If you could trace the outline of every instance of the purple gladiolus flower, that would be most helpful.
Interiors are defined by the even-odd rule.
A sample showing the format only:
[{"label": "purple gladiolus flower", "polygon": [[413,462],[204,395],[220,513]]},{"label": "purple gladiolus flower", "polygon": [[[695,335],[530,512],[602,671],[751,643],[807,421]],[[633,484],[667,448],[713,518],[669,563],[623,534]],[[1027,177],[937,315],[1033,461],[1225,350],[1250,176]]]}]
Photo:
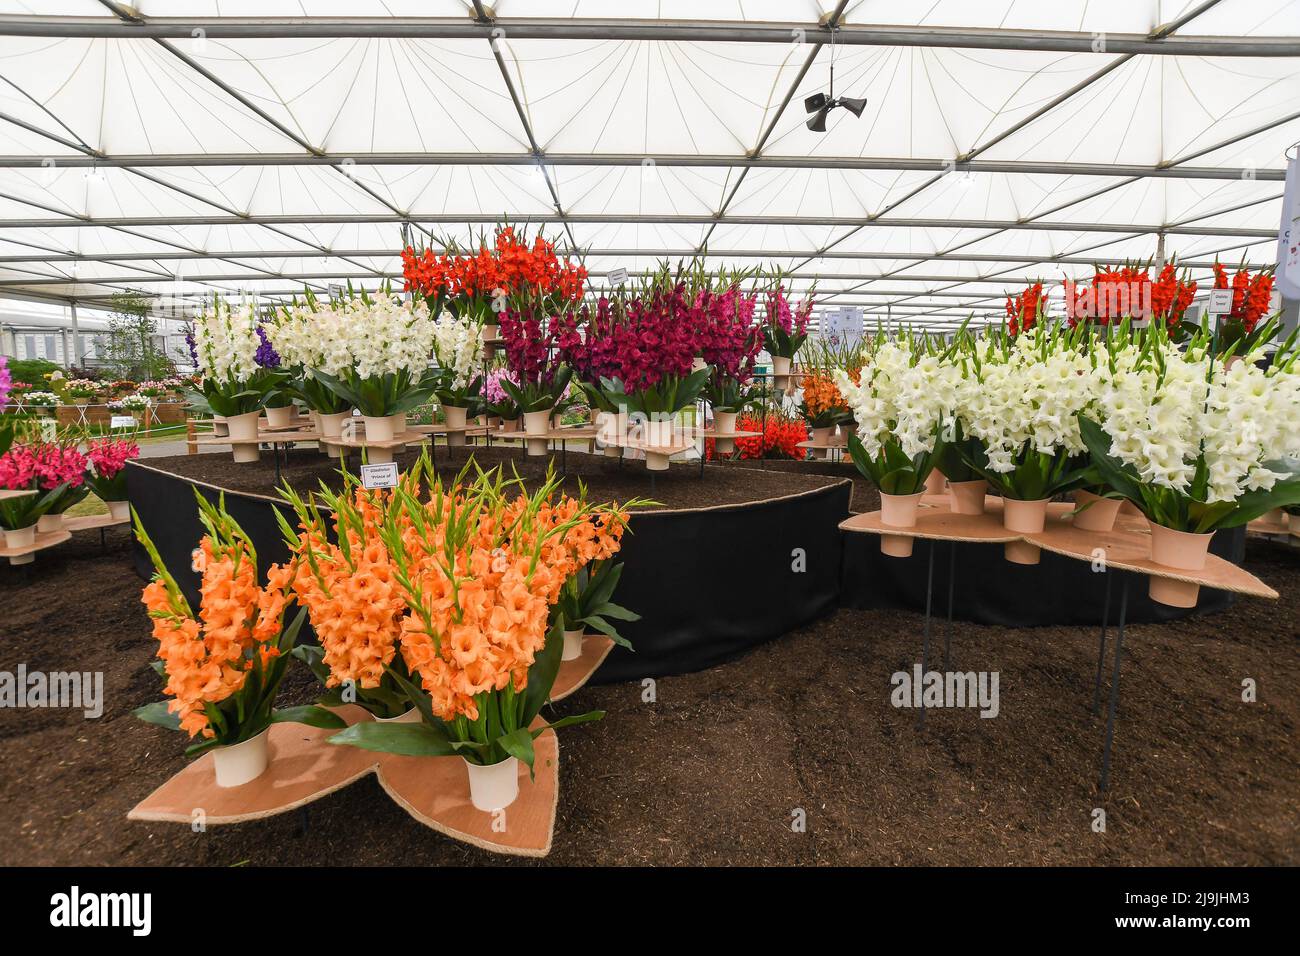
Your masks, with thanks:
[{"label": "purple gladiolus flower", "polygon": [[263,328],[259,325],[256,329],[260,343],[255,354],[255,361],[258,366],[264,368],[280,368],[281,360],[279,354],[274,348]]}]

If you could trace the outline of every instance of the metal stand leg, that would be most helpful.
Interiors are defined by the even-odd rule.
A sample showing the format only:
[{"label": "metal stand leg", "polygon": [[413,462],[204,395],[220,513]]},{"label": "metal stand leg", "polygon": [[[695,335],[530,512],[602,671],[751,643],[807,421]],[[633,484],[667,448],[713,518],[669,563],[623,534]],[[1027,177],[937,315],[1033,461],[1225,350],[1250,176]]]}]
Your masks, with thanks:
[{"label": "metal stand leg", "polygon": [[1103,755],[1103,760],[1100,783],[1100,790],[1104,792],[1108,787],[1115,718],[1118,704],[1122,655],[1122,647],[1125,630],[1128,587],[1128,581],[1126,577],[1121,587],[1119,618],[1116,637],[1113,669]]},{"label": "metal stand leg", "polygon": [[928,544],[928,555],[926,606],[923,631],[923,639],[920,676],[922,682],[921,695],[921,703],[917,719],[917,729],[923,728],[925,719],[924,682],[926,677],[928,656],[931,632],[933,585],[934,555],[936,543],[931,540]]},{"label": "metal stand leg", "polygon": [[278,445],[273,443],[272,446],[273,458],[275,463],[276,483],[277,486],[281,485],[282,481],[282,476]]},{"label": "metal stand leg", "polygon": [[1094,715],[1100,715],[1100,693],[1106,646],[1111,594],[1112,576],[1108,568],[1104,573],[1106,574],[1106,581],[1102,623],[1100,631],[1098,657],[1095,678],[1092,711]]},{"label": "metal stand leg", "polygon": [[943,668],[945,672],[949,670],[954,601],[955,567],[955,556],[958,542],[954,541],[949,544],[950,556],[948,582],[947,609],[947,620],[945,630],[945,638]]}]

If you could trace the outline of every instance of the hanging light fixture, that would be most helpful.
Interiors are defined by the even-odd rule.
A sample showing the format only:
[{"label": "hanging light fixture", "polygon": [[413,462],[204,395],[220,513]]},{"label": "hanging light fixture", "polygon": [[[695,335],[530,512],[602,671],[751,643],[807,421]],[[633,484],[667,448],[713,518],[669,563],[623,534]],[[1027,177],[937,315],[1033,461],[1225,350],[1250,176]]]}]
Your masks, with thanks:
[{"label": "hanging light fixture", "polygon": [[805,98],[804,103],[806,114],[812,114],[806,122],[807,129],[814,132],[825,132],[827,116],[832,109],[842,107],[850,111],[856,117],[860,117],[867,104],[866,98],[835,97],[834,92],[835,44],[835,34],[837,27],[831,25],[831,34],[830,88],[828,93],[816,93]]}]

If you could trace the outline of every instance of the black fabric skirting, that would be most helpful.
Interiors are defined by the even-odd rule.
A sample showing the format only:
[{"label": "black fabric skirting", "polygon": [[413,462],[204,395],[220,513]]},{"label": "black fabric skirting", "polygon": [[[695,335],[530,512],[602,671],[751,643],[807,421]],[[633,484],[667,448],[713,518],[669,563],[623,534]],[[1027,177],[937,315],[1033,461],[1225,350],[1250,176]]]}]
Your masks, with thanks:
[{"label": "black fabric skirting", "polygon": [[[640,621],[617,624],[636,651],[616,647],[594,678],[601,683],[692,672],[714,666],[827,614],[836,607],[839,596],[842,536],[836,525],[847,515],[851,486],[847,480],[815,491],[758,503],[697,510],[652,512],[633,516],[620,555],[625,567],[615,601],[643,616]],[[202,535],[193,489],[215,501],[221,490],[140,464],[132,463],[127,474],[129,498],[165,563],[194,607],[198,606],[199,575],[192,570],[192,553]],[[271,498],[226,491],[226,508],[253,540],[261,570],[289,558],[273,509],[281,506],[292,523],[292,512]],[[146,578],[153,572],[148,556],[137,543],[134,554],[136,570]]]},{"label": "black fabric skirting", "polygon": [[[1107,575],[1094,573],[1089,564],[1044,552],[1038,566],[1020,566],[1004,560],[1002,545],[918,541],[910,559],[882,556],[877,535],[839,532],[838,525],[848,514],[850,487],[848,480],[815,491],[751,504],[634,515],[620,555],[626,566],[615,601],[641,615],[641,620],[617,625],[636,651],[616,647],[594,678],[602,683],[686,673],[712,667],[827,614],[836,607],[924,609],[929,551],[934,548],[934,612],[946,616],[949,582],[952,578],[956,619],[1006,626],[1100,623]],[[135,462],[126,471],[129,498],[166,564],[196,609],[200,576],[192,570],[192,553],[202,535],[194,497],[195,489],[214,502],[221,490]],[[273,510],[288,507],[268,497],[226,491],[226,508],[252,538],[262,573],[271,564],[289,559]],[[1193,613],[1150,602],[1144,581],[1129,581],[1128,620],[1135,622],[1166,621]],[[1244,558],[1244,528],[1217,533],[1210,550],[1238,564]],[[1233,597],[1225,592],[1202,589],[1196,613],[1227,608]],[[137,543],[133,557],[138,574],[146,578],[153,572],[147,555]]]}]

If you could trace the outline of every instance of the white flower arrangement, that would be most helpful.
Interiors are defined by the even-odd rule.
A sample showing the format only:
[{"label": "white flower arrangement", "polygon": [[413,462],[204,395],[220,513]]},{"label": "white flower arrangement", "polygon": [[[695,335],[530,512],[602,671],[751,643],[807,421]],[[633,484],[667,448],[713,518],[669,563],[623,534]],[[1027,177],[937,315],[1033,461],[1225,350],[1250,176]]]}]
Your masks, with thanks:
[{"label": "white flower arrangement", "polygon": [[479,324],[466,317],[455,318],[450,312],[443,311],[434,325],[433,350],[436,363],[446,374],[443,385],[450,391],[464,391],[479,373],[482,357],[482,341]]},{"label": "white flower arrangement", "polygon": [[109,403],[109,409],[135,412],[147,410],[153,403],[149,396],[139,393],[134,393],[122,397]]},{"label": "white flower arrangement", "polygon": [[20,396],[20,400],[27,406],[40,407],[55,407],[60,404],[60,400],[57,394],[47,391],[32,391]]},{"label": "white flower arrangement", "polygon": [[434,346],[435,325],[424,302],[406,304],[399,297],[380,293],[374,296],[357,296],[325,302],[313,300],[286,308],[266,330],[284,366],[298,366],[334,377],[341,377],[352,374],[364,379],[407,371],[417,377],[424,373]]},{"label": "white flower arrangement", "polygon": [[1279,463],[1300,458],[1300,375],[1285,361],[1263,370],[1246,360],[1225,369],[1208,349],[1195,344],[1183,353],[1167,342],[1140,354],[1132,349],[1116,357],[1113,370],[1106,373],[1098,403],[1101,427],[1110,440],[1109,454],[1132,468],[1143,483],[1185,495],[1193,490],[1199,468],[1204,470],[1204,503],[1234,502],[1249,492],[1272,490],[1279,479],[1294,477],[1290,472],[1273,470]]},{"label": "white flower arrangement", "polygon": [[193,332],[198,368],[205,379],[220,381],[246,382],[258,372],[256,354],[260,341],[256,331],[259,323],[256,304],[251,301],[240,304],[232,304],[227,300],[216,298],[210,307],[195,318]]}]

